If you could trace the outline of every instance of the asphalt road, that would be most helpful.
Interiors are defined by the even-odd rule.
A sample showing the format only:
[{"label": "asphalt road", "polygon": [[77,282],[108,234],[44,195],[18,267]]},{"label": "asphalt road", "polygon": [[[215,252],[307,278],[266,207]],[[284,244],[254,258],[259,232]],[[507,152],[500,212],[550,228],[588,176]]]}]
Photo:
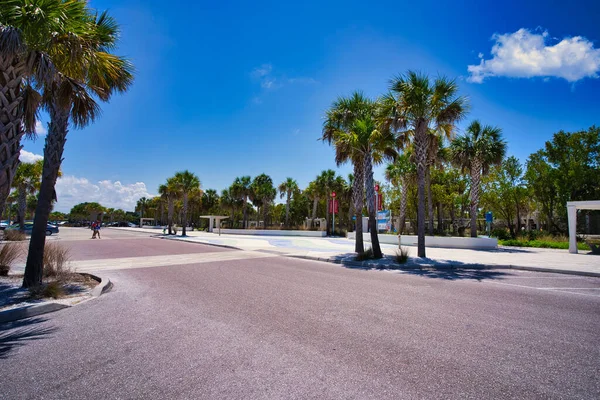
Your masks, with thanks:
[{"label": "asphalt road", "polygon": [[[130,268],[109,270],[115,289],[97,299],[46,316],[0,326],[0,399],[177,399],[341,399],[458,398],[462,399],[547,398],[600,399],[600,279],[515,271],[438,273],[370,271],[264,254],[270,257],[193,263],[149,268]],[[78,240],[84,237],[64,236],[60,240],[71,247],[75,259],[99,259],[151,255],[192,254],[200,258],[228,254],[236,250],[157,239],[106,229],[101,240]]]}]

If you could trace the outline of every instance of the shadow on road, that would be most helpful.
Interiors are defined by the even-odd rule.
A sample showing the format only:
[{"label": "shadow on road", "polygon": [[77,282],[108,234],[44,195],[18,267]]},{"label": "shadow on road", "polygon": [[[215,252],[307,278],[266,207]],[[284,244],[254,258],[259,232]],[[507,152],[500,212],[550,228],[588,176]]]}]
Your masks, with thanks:
[{"label": "shadow on road", "polygon": [[24,346],[28,342],[34,340],[38,340],[50,335],[56,331],[56,328],[40,326],[40,325],[48,320],[45,318],[30,318],[22,320],[0,324],[0,359],[6,359],[14,349],[20,346]]}]

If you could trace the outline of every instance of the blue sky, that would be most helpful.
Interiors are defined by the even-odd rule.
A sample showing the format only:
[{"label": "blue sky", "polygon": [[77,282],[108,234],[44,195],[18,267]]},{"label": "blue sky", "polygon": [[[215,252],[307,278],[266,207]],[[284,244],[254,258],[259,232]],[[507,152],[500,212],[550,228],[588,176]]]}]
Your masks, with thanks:
[{"label": "blue sky", "polygon": [[[386,91],[390,77],[410,69],[457,78],[462,94],[468,96],[472,108],[461,129],[472,119],[502,127],[511,153],[524,161],[558,130],[577,130],[600,124],[600,30],[597,24],[600,7],[597,1],[548,2],[526,1],[487,2],[475,1],[442,3],[435,1],[407,2],[261,2],[125,1],[91,0],[92,7],[109,11],[122,25],[122,38],[117,53],[129,57],[136,66],[136,80],[130,91],[102,105],[103,115],[94,125],[69,133],[63,166],[64,177],[58,186],[58,210],[67,211],[78,201],[95,200],[109,206],[130,208],[140,195],[156,193],[157,186],[178,170],[189,169],[200,176],[204,188],[224,189],[238,176],[268,173],[277,184],[290,175],[303,187],[323,169],[335,168],[332,149],[318,140],[324,112],[336,97],[360,89],[374,98]],[[44,138],[42,134],[36,142],[25,141],[25,151],[42,154]],[[469,73],[468,65],[478,66],[483,58],[484,65]],[[520,56],[518,50],[532,50],[531,54]],[[340,173],[348,174],[350,166],[339,168]]]}]

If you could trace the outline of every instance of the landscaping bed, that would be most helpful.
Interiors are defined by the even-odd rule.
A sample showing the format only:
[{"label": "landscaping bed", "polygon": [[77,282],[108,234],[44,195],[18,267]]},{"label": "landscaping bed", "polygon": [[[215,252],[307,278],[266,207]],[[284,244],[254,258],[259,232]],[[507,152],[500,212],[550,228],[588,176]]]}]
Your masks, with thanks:
[{"label": "landscaping bed", "polygon": [[[529,240],[509,239],[507,240],[499,240],[498,243],[503,246],[520,247],[545,248],[558,249],[562,249],[569,250],[569,241],[557,241],[535,240]],[[589,251],[590,247],[586,243],[578,242],[577,244],[578,250]]]}]

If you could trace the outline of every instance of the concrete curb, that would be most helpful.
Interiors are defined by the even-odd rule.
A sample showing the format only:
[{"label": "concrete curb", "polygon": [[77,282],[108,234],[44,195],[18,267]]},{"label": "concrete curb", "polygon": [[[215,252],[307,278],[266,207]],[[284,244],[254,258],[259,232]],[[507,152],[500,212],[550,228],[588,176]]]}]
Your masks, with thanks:
[{"label": "concrete curb", "polygon": [[168,240],[181,241],[189,243],[192,243],[212,246],[230,249],[244,251],[243,249],[236,247],[228,245],[218,244],[203,242],[191,239],[189,237],[173,236],[172,234],[170,238],[169,235],[163,235],[165,236],[159,235],[161,236],[153,236],[156,238]]},{"label": "concrete curb", "polygon": [[[44,304],[21,307],[4,311],[0,311],[0,323],[10,322],[49,313],[72,307],[72,305],[67,305],[53,302],[49,302]],[[91,291],[92,298],[95,298],[109,291],[113,286],[112,282],[106,277],[100,277],[87,273],[80,273],[83,275],[90,277],[100,283]]]},{"label": "concrete curb", "polygon": [[426,265],[414,263],[407,263],[402,265],[394,264],[380,264],[367,261],[360,261],[342,260],[332,257],[321,257],[305,255],[287,255],[287,257],[303,259],[333,263],[372,269],[407,270],[405,271],[418,270],[444,270],[448,271],[460,269],[477,269],[481,270],[504,269],[510,269],[549,273],[555,273],[569,275],[593,277],[600,277],[600,272],[595,272],[572,270],[554,269],[550,268],[510,265],[492,265],[474,264],[446,265]]}]

